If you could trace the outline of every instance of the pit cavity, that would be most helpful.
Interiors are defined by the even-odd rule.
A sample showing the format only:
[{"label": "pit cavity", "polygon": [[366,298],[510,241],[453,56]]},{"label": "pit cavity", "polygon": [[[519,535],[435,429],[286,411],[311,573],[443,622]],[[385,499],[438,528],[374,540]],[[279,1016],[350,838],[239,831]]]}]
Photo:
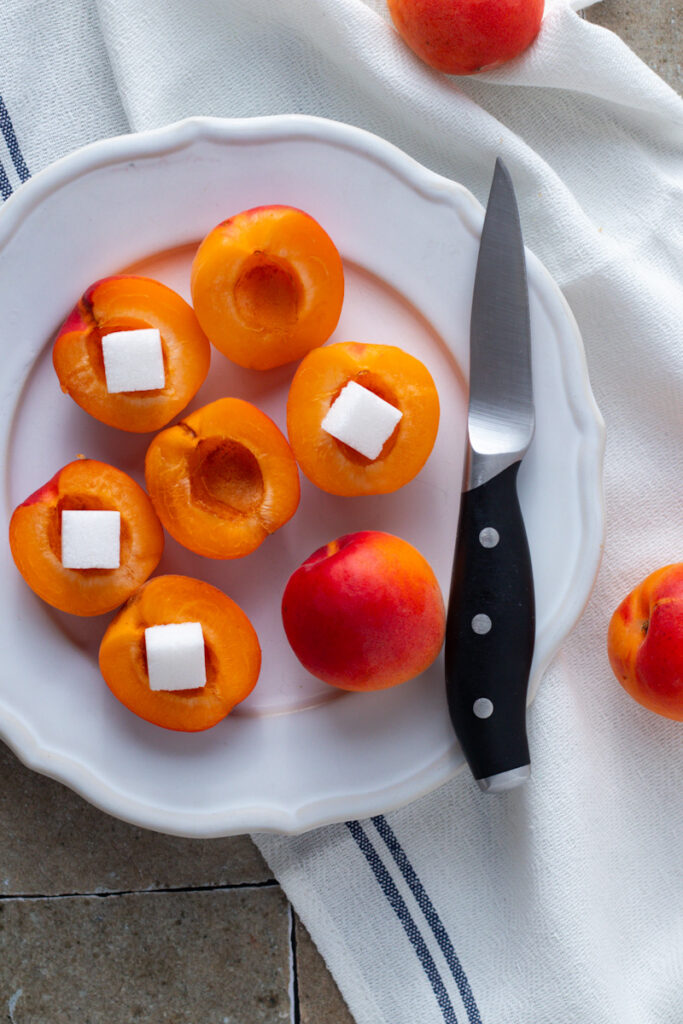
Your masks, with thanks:
[{"label": "pit cavity", "polygon": [[[91,326],[85,336],[85,347],[90,368],[97,381],[106,389],[106,378],[102,348],[102,336],[118,331],[144,329],[154,326],[142,320],[131,317],[121,316],[114,316],[106,320],[97,321],[93,315]],[[164,349],[164,368],[167,373],[166,354]],[[162,338],[162,349],[164,348]]]},{"label": "pit cavity", "polygon": [[[342,382],[337,389],[332,398],[330,405],[334,402],[346,385],[352,381],[372,392],[385,401],[401,411],[401,405],[393,391],[381,377],[369,370],[361,370],[354,376]],[[368,466],[381,461],[391,452],[397,440],[402,421],[398,422],[392,433],[386,441],[380,453],[376,459],[369,459],[353,448],[336,438],[332,439],[346,459],[362,466]]]},{"label": "pit cavity", "polygon": [[194,501],[222,514],[228,513],[247,515],[259,508],[263,502],[264,486],[263,476],[257,459],[249,449],[237,440],[213,437],[200,440],[194,451],[190,468],[191,489]]},{"label": "pit cavity", "polygon": [[245,260],[234,287],[234,301],[238,316],[247,327],[257,330],[278,331],[291,328],[297,321],[303,298],[303,287],[298,275],[289,263],[261,251],[256,251]]},{"label": "pit cavity", "polygon": [[[214,650],[207,638],[204,626],[204,631],[206,682],[203,687],[170,691],[159,691],[166,700],[186,700],[191,701],[198,696],[203,696],[208,691],[214,693],[217,689],[217,683],[219,672],[219,662]],[[145,639],[145,626],[143,623],[139,628],[139,639],[133,650],[133,657],[137,678],[147,687],[149,679],[149,672]],[[167,624],[165,623],[150,623],[154,624]]]},{"label": "pit cavity", "polygon": [[[121,511],[121,523],[120,546],[122,564],[130,541],[130,529],[123,510],[117,509],[114,502],[102,499],[99,495],[92,493],[73,493],[61,496],[53,508],[48,512],[47,533],[47,542],[57,561],[61,563],[62,534],[61,525],[61,514],[63,510]],[[92,575],[106,573],[111,574],[112,570],[100,569],[83,569],[77,571],[85,575]]]}]

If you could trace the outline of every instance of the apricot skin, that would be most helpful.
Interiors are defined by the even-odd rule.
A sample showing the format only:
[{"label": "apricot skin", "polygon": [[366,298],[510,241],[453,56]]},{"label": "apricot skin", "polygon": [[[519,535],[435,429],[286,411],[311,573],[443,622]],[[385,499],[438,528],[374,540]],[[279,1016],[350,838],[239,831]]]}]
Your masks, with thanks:
[{"label": "apricot skin", "polygon": [[648,576],[632,590],[616,609],[610,621],[607,638],[608,657],[614,674],[629,695],[651,711],[677,721],[683,721],[683,563],[676,563],[661,568]]},{"label": "apricot skin", "polygon": [[[94,616],[110,611],[122,604],[142,584],[158,565],[164,548],[163,530],[149,499],[141,487],[123,472],[97,460],[79,459],[60,469],[55,476],[16,508],[11,518],[9,531],[10,547],[16,566],[32,590],[46,602],[62,611],[81,616]],[[121,566],[117,569],[71,570],[61,565],[61,509],[117,509],[121,514]]]},{"label": "apricot skin", "polygon": [[161,521],[172,536],[190,550],[206,557],[226,559],[243,557],[258,547],[268,536],[287,522],[297,509],[300,495],[298,469],[287,440],[270,418],[250,403],[237,398],[223,398],[196,410],[179,423],[158,434],[148,448],[145,463],[147,488]]},{"label": "apricot skin", "polygon": [[304,667],[321,680],[344,690],[368,691],[393,687],[417,676],[431,665],[441,649],[445,627],[445,610],[441,591],[431,568],[422,555],[405,540],[380,531],[366,531],[344,536],[317,550],[292,574],[283,594],[282,614],[285,631],[292,649]]},{"label": "apricot skin", "polygon": [[[316,486],[329,493],[344,496],[392,493],[414,478],[429,457],[437,436],[440,412],[438,395],[433,379],[424,364],[397,346],[341,342],[315,349],[303,359],[294,376],[287,400],[287,425],[289,440],[302,471]],[[321,424],[333,401],[350,380],[371,390],[401,410],[402,417],[377,459],[370,460],[338,441],[323,430]]]},{"label": "apricot skin", "polygon": [[[261,662],[261,652],[257,636],[248,618],[239,606],[220,590],[204,582],[187,577],[169,576],[155,577],[138,590],[110,623],[101,643],[99,655],[100,670],[112,693],[135,714],[153,724],[175,731],[196,732],[210,728],[226,717],[236,704],[245,699],[257,683]],[[207,679],[206,686],[194,690],[166,691],[150,691],[147,673],[144,630],[147,626],[200,621],[204,638]]]},{"label": "apricot skin", "polygon": [[298,359],[311,349],[324,343],[335,329],[341,312],[344,292],[343,265],[334,243],[316,220],[302,210],[284,205],[270,205],[246,210],[217,225],[201,242],[192,265],[191,284],[193,303],[199,322],[214,346],[232,361],[247,368],[266,370]]},{"label": "apricot skin", "polygon": [[[182,297],[160,282],[134,275],[116,275],[97,281],[88,288],[60,328],[53,347],[53,364],[62,388],[78,405],[95,418],[113,427],[135,433],[151,432],[162,428],[190,402],[207,376],[210,363],[210,346],[191,308]],[[150,391],[111,393],[107,392],[101,341],[101,336],[114,331],[147,327],[158,328],[161,334],[166,381],[164,388]]]},{"label": "apricot skin", "polygon": [[494,68],[523,52],[535,39],[540,29],[544,8],[544,0],[388,0],[389,12],[396,28],[406,43],[423,61],[436,70],[457,75],[466,75]]}]

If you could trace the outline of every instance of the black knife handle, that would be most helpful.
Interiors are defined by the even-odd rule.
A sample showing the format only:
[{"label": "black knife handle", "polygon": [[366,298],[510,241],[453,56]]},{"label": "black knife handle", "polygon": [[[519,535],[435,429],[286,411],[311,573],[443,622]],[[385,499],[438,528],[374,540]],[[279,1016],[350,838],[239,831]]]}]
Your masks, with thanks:
[{"label": "black knife handle", "polygon": [[534,588],[528,544],[516,488],[519,460],[485,483],[462,494],[446,629],[445,656],[447,696],[452,723],[475,779],[484,780],[530,763],[526,726],[526,697],[535,636]]}]

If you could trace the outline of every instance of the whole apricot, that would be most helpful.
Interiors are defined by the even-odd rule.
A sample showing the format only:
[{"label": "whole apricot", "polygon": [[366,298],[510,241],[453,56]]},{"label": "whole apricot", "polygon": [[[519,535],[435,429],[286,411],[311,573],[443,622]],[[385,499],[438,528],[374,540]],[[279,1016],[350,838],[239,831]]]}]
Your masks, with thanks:
[{"label": "whole apricot", "polygon": [[616,609],[609,624],[607,642],[609,660],[615,676],[630,696],[653,712],[677,721],[683,721],[683,563],[675,563],[664,567],[649,575],[632,590]]},{"label": "whole apricot", "polygon": [[315,551],[290,577],[283,595],[282,614],[285,631],[292,649],[304,667],[318,678],[341,689],[361,691],[379,690],[397,685],[417,676],[431,665],[440,651],[444,637],[445,613],[441,591],[432,569],[420,552],[407,541],[384,532],[364,531],[344,536]]},{"label": "whole apricot", "polygon": [[491,69],[517,56],[531,44],[539,32],[544,8],[544,0],[388,0],[389,12],[396,28],[409,47],[430,67],[449,74],[464,75]]},{"label": "whole apricot", "polygon": [[314,218],[300,209],[282,205],[270,205],[244,211],[215,226],[201,242],[192,265],[191,286],[193,305],[200,324],[214,346],[231,360],[244,367],[265,370],[296,360],[315,347],[323,344],[335,330],[341,311],[344,292],[344,276],[341,258],[331,238]]}]

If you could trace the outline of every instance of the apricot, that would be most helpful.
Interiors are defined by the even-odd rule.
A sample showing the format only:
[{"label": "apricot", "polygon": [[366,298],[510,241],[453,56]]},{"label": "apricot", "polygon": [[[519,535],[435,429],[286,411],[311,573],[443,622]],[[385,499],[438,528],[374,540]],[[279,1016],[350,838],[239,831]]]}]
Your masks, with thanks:
[{"label": "apricot", "polygon": [[256,549],[266,537],[290,520],[299,503],[300,489],[297,465],[286,438],[268,416],[250,403],[236,398],[223,398],[197,410],[180,422],[157,435],[148,448],[145,463],[147,488],[162,523],[177,541],[197,554],[219,559],[239,558]]},{"label": "apricot", "polygon": [[282,602],[283,625],[290,645],[303,666],[316,677],[340,689],[363,691],[393,687],[417,676],[431,665],[442,647],[445,627],[445,611],[441,592],[433,571],[421,553],[404,539],[382,532],[366,531],[344,536],[315,551],[291,576],[285,589]]},{"label": "apricot", "polygon": [[[188,303],[170,288],[149,278],[130,275],[104,278],[89,287],[67,318],[56,338],[53,350],[53,363],[63,391],[69,394],[79,406],[95,418],[109,425],[129,432],[140,433],[155,431],[164,426],[190,402],[207,376],[210,362],[210,345]],[[107,389],[102,348],[102,337],[113,332],[154,327],[160,332],[163,355],[165,387],[150,390],[110,393]]]},{"label": "apricot", "polygon": [[457,75],[465,75],[494,68],[518,55],[531,44],[539,32],[544,9],[544,0],[388,0],[389,12],[396,28],[405,42],[423,61],[436,70]]},{"label": "apricot", "polygon": [[[16,508],[10,522],[9,533],[10,547],[17,568],[31,589],[47,603],[63,611],[82,616],[94,616],[110,611],[123,603],[150,575],[158,565],[163,551],[164,539],[161,524],[146,493],[133,479],[116,467],[91,459],[78,459],[59,470],[52,479]],[[113,569],[71,569],[63,567],[61,559],[61,513],[65,510],[111,510],[120,512],[120,567]]]},{"label": "apricot", "polygon": [[650,574],[625,597],[611,617],[607,638],[608,657],[615,676],[629,695],[642,705],[655,713],[677,721],[683,721],[683,563],[675,563],[664,567]]},{"label": "apricot", "polygon": [[271,205],[243,211],[218,225],[202,240],[193,262],[191,276],[192,299],[198,320],[214,346],[235,363],[245,367],[264,370],[293,361],[327,340],[337,325],[343,302],[344,278],[341,258],[333,242],[318,222],[305,212],[289,206]]},{"label": "apricot", "polygon": [[[168,575],[151,579],[134,594],[111,622],[102,639],[99,654],[100,669],[107,684],[118,700],[142,719],[170,730],[192,732],[208,729],[226,717],[236,704],[245,699],[255,686],[260,672],[261,652],[256,632],[247,616],[237,604],[220,590],[202,581],[182,576]],[[163,625],[195,621],[201,624],[205,647],[206,684],[202,688],[170,691],[150,689],[147,668],[145,629],[154,625]]]},{"label": "apricot", "polygon": [[[411,480],[423,466],[432,450],[437,435],[439,419],[439,399],[433,379],[424,364],[403,350],[393,346],[349,342],[333,344],[313,351],[303,359],[294,376],[287,401],[287,426],[290,443],[302,471],[315,484],[326,492],[347,496],[393,492]],[[321,424],[330,407],[345,386],[352,381],[373,392],[402,412],[402,417],[376,458],[371,460],[324,431]]]}]

